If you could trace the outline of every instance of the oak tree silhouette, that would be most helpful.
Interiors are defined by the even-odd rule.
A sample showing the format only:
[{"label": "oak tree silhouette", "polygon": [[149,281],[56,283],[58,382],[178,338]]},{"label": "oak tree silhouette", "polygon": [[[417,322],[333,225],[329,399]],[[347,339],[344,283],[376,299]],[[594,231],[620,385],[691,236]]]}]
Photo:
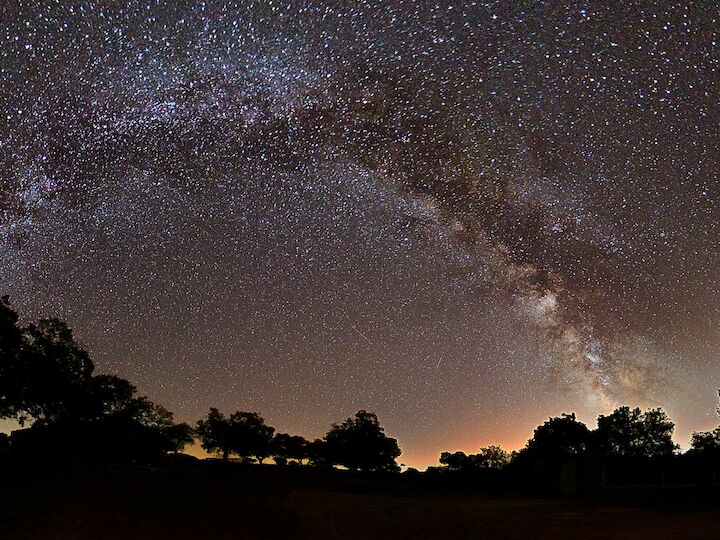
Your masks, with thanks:
[{"label": "oak tree silhouette", "polygon": [[595,441],[600,451],[609,456],[648,457],[673,455],[679,447],[671,440],[675,425],[660,408],[652,409],[643,412],[638,408],[623,407],[616,408],[610,415],[600,415],[598,419],[598,426],[594,433]]},{"label": "oak tree silhouette", "polygon": [[470,458],[462,451],[457,451],[455,452],[443,452],[440,454],[439,463],[447,468],[447,470],[454,471],[465,471],[473,468]]},{"label": "oak tree silhouette", "polygon": [[4,321],[3,327],[2,360],[0,364],[0,416],[18,420],[21,425],[30,420],[42,423],[51,423],[62,419],[83,417],[87,404],[88,388],[93,370],[93,364],[87,352],[78,345],[66,323],[57,319],[46,319],[19,330],[21,341],[17,346],[17,334],[10,323],[15,316],[4,298],[1,317]]},{"label": "oak tree silhouette", "polygon": [[522,459],[528,457],[538,459],[564,460],[583,454],[587,449],[590,442],[590,431],[584,423],[577,421],[575,413],[563,414],[559,417],[550,418],[534,430],[533,436],[527,443],[525,447],[518,452],[518,458]]},{"label": "oak tree silhouette", "polygon": [[197,421],[196,433],[200,440],[202,448],[208,452],[221,454],[223,461],[227,461],[229,455],[232,450],[232,441],[230,420],[223,415],[217,408],[211,408],[206,419]]},{"label": "oak tree silhouette", "polygon": [[351,470],[374,471],[398,471],[399,467],[395,460],[401,453],[396,439],[387,437],[375,414],[360,410],[353,418],[349,418],[341,424],[334,424],[325,436],[326,446],[325,450],[327,458],[331,463],[344,466]]},{"label": "oak tree silhouette", "polygon": [[328,459],[327,450],[327,444],[325,440],[321,439],[315,439],[312,441],[308,441],[305,446],[306,453],[309,464],[320,468],[333,466]]},{"label": "oak tree silhouette", "polygon": [[307,457],[307,449],[306,451],[307,441],[302,436],[296,435],[291,435],[284,433],[278,433],[273,437],[272,444],[272,456],[276,463],[280,463],[284,459],[286,464],[288,460],[294,460],[300,463]]},{"label": "oak tree silhouette", "polygon": [[271,454],[271,443],[275,429],[273,427],[266,425],[264,420],[257,412],[245,412],[237,411],[230,416],[231,436],[231,448],[234,453],[243,458],[256,458],[260,464]]},{"label": "oak tree silhouette", "polygon": [[489,446],[480,448],[477,454],[472,455],[473,460],[478,468],[485,469],[502,469],[510,462],[510,454],[500,446],[496,445],[491,445]]},{"label": "oak tree silhouette", "polygon": [[7,296],[0,299],[0,418],[13,418],[23,425],[30,420],[32,427],[19,436],[25,447],[51,445],[70,453],[111,454],[122,459],[140,456],[148,457],[181,448],[191,440],[189,426],[174,423],[172,413],[143,397],[137,396],[137,389],[132,383],[115,375],[94,375],[94,366],[89,354],[75,339],[70,326],[58,319],[45,319],[24,328],[18,327],[18,315],[11,307]]},{"label": "oak tree silhouette", "polygon": [[221,454],[225,462],[231,453],[237,455],[247,461],[256,458],[261,464],[272,452],[271,443],[275,429],[266,425],[264,420],[258,413],[238,411],[226,418],[217,408],[211,408],[206,419],[198,421],[196,432],[201,442],[201,446],[207,451]]},{"label": "oak tree silhouette", "polygon": [[720,427],[718,427],[713,430],[708,432],[693,432],[690,445],[691,447],[691,452],[697,454],[720,456]]}]

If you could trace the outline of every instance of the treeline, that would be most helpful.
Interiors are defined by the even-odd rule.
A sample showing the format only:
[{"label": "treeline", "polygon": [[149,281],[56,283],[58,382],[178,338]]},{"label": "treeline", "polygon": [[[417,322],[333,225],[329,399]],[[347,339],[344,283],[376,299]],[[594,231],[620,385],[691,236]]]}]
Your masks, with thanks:
[{"label": "treeline", "polygon": [[[574,413],[550,419],[534,430],[533,436],[521,450],[509,453],[498,446],[490,446],[483,448],[476,454],[467,455],[462,452],[442,452],[439,462],[452,471],[467,471],[486,468],[501,469],[512,463],[527,463],[551,460],[567,461],[581,456],[647,458],[670,456],[678,452],[679,448],[672,440],[674,424],[661,409],[651,409],[644,412],[639,409],[622,406],[608,415],[600,415],[597,422],[598,427],[592,431],[583,423],[578,421]],[[693,451],[705,451],[710,433],[695,433],[692,440]],[[720,450],[720,439],[717,446]]]},{"label": "treeline", "polygon": [[24,425],[31,421],[31,428],[14,432],[12,438],[0,433],[0,449],[24,455],[43,453],[100,459],[151,461],[167,453],[178,452],[197,439],[208,452],[220,454],[225,460],[234,455],[246,462],[262,462],[271,456],[277,464],[295,463],[329,467],[339,465],[353,470],[376,471],[400,471],[395,459],[401,454],[397,440],[387,437],[374,414],[363,411],[339,424],[334,424],[323,439],[308,441],[301,436],[278,433],[257,413],[238,411],[227,417],[214,408],[196,426],[175,422],[171,412],[137,393],[136,387],[128,381],[115,375],[98,375],[88,354],[75,340],[66,322],[56,319],[46,319],[24,327],[18,326],[19,317],[10,304],[7,296],[0,299],[0,418],[13,419]]},{"label": "treeline", "polygon": [[[680,448],[672,439],[674,424],[660,408],[645,410],[623,406],[606,415],[599,415],[596,429],[591,430],[572,413],[549,419],[535,429],[532,437],[522,449],[510,453],[498,446],[483,447],[477,454],[467,455],[463,452],[442,452],[439,460],[444,469],[452,471],[468,471],[484,469],[502,469],[513,464],[529,464],[540,461],[570,461],[580,458],[616,458],[647,459],[666,458],[678,455]],[[706,455],[720,458],[720,426],[712,432],[693,432],[688,455]]]},{"label": "treeline", "polygon": [[[333,424],[323,438],[309,441],[298,435],[279,433],[257,413],[238,411],[227,416],[214,408],[193,426],[175,422],[171,412],[138,394],[135,385],[118,376],[95,374],[93,362],[86,351],[75,341],[71,329],[60,319],[47,319],[22,327],[6,296],[0,300],[0,418],[16,419],[21,425],[31,421],[31,428],[15,431],[11,438],[0,434],[0,451],[30,456],[41,453],[116,460],[153,461],[169,453],[176,453],[197,440],[205,450],[226,460],[232,457],[247,463],[262,463],[270,457],[278,465],[296,464],[330,468],[340,466],[351,470],[396,472],[400,470],[397,460],[401,453],[396,439],[387,436],[375,415],[363,410],[339,424]],[[683,473],[715,471],[720,463],[720,427],[710,432],[693,433],[689,451],[681,457],[672,437],[675,425],[660,408],[643,411],[637,408],[621,407],[599,418],[593,431],[571,414],[551,418],[537,428],[523,449],[510,453],[498,446],[481,447],[477,453],[444,452],[439,456],[440,467],[429,467],[427,476],[481,479],[487,484],[510,484],[532,479],[535,484],[556,484],[565,476],[588,478],[615,472],[629,477],[643,470],[652,476],[658,470]]]},{"label": "treeline", "polygon": [[683,454],[673,440],[674,424],[660,408],[643,410],[622,406],[607,415],[599,415],[596,429],[591,430],[573,414],[565,414],[548,420],[534,430],[532,438],[518,451],[508,452],[498,446],[483,447],[475,454],[460,452],[443,452],[439,459],[441,466],[428,468],[426,479],[442,480],[447,484],[475,491],[502,493],[592,495],[601,491],[618,494],[618,489],[644,489],[646,495],[659,496],[667,492],[651,490],[661,488],[707,490],[720,485],[720,427],[710,432],[697,432],[692,435],[689,450]]},{"label": "treeline", "polygon": [[271,456],[276,464],[285,465],[289,463],[314,465],[320,467],[342,466],[351,470],[396,472],[401,469],[395,461],[401,452],[396,439],[386,436],[375,414],[361,410],[353,418],[349,418],[340,424],[333,424],[323,439],[307,440],[301,436],[275,432],[273,427],[267,425],[259,414],[238,411],[227,417],[213,407],[206,418],[197,423],[196,434],[206,452],[219,453],[226,461],[230,455],[236,455],[246,462],[262,462]]}]

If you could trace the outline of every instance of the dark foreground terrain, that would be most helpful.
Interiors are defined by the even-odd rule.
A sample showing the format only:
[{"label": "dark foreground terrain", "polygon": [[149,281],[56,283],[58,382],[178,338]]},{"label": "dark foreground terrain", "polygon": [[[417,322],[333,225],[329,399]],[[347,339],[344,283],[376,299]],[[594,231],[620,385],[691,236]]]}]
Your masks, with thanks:
[{"label": "dark foreground terrain", "polygon": [[667,502],[615,503],[566,499],[495,498],[427,488],[421,482],[390,478],[370,480],[341,471],[326,472],[290,467],[283,469],[275,466],[249,467],[233,464],[188,462],[156,468],[74,462],[52,467],[32,468],[20,464],[3,467],[3,481],[0,493],[0,537],[41,539],[262,538],[570,538],[596,539],[605,538],[659,539],[720,538],[720,505],[701,498],[692,503],[671,504]]}]

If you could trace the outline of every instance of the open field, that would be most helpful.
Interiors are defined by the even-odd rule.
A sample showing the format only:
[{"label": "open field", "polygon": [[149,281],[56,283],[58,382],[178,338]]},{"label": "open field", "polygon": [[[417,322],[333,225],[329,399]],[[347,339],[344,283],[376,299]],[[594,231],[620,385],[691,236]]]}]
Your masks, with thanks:
[{"label": "open field", "polygon": [[41,539],[212,538],[540,538],[628,538],[639,539],[720,538],[719,506],[710,503],[671,509],[656,506],[606,505],[563,499],[488,498],[434,491],[392,480],[371,481],[345,474],[280,469],[275,467],[207,466],[198,465],[157,469],[139,467],[73,463],[58,469],[28,473],[16,468],[6,472],[0,495],[0,537]]}]

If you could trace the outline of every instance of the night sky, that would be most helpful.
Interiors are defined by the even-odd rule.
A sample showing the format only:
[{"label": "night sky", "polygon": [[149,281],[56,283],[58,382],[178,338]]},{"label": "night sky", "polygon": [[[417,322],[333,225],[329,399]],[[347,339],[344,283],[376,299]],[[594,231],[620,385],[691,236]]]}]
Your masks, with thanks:
[{"label": "night sky", "polygon": [[67,319],[101,371],[119,373],[182,420],[195,421],[211,407],[258,411],[277,429],[316,438],[361,407],[373,411],[403,449],[402,463],[423,467],[434,462],[441,450],[474,450],[491,442],[517,449],[546,417],[573,410],[587,423],[618,405],[663,406],[678,425],[676,441],[686,446],[690,431],[715,427],[716,388],[720,383],[720,4],[714,1],[680,2],[291,2],[9,0],[0,7],[0,286],[27,320],[53,315]]}]

